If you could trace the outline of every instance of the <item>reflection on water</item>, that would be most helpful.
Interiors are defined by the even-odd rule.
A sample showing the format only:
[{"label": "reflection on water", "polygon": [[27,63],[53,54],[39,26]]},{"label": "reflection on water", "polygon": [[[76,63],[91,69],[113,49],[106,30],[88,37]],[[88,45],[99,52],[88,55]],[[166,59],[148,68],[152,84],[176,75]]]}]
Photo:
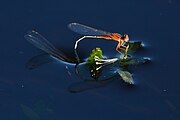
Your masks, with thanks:
[{"label": "reflection on water", "polygon": [[[121,119],[130,120],[134,119],[141,120],[179,120],[179,89],[179,48],[178,44],[179,38],[179,26],[178,28],[179,18],[178,14],[179,8],[179,1],[172,0],[156,1],[111,1],[104,0],[103,2],[95,0],[87,1],[60,1],[56,0],[51,2],[47,1],[32,1],[2,1],[0,5],[1,19],[0,25],[1,27],[0,31],[1,37],[0,52],[1,56],[0,69],[1,76],[0,77],[0,119],[5,120],[26,120],[30,119],[53,120],[69,120],[73,119],[84,120],[97,120]],[[130,67],[128,71],[132,74],[136,85],[129,85],[120,80],[118,75],[109,81],[83,81],[75,74],[75,64],[77,61],[73,60],[71,65],[60,61],[43,53],[41,58],[41,53],[25,41],[23,37],[27,30],[35,29],[41,33],[56,46],[62,50],[64,55],[63,59],[74,57],[73,50],[75,40],[81,37],[68,30],[67,24],[72,22],[78,22],[99,28],[104,30],[122,34],[123,31],[129,35],[130,40],[136,41],[142,41],[146,45],[133,57],[150,57],[152,62],[146,65]],[[112,41],[94,40],[89,39],[81,42],[78,47],[78,53],[81,59],[87,58],[93,48],[100,47],[108,58],[119,57],[118,53],[114,49],[118,43]],[[32,59],[26,64],[29,58],[35,55],[39,55]],[[73,90],[76,94],[68,92]]]},{"label": "reflection on water", "polygon": [[[102,66],[100,70],[101,70],[99,76],[94,79],[86,62],[78,63],[78,65],[76,61],[72,61],[62,52],[57,49],[43,37],[39,34],[37,32],[33,32],[33,34],[29,33],[28,34],[29,39],[26,37],[30,42],[40,49],[47,53],[48,54],[43,54],[36,56],[32,58],[27,62],[26,67],[29,69],[34,69],[47,63],[60,62],[65,65],[65,69],[70,77],[71,78],[73,78],[75,74],[76,75],[78,76],[79,81],[71,84],[67,88],[69,92],[73,93],[77,93],[96,88],[102,88],[111,84],[112,86],[115,82],[117,84],[121,84],[121,88],[124,88],[128,90],[132,89],[132,91],[134,87],[133,85],[129,85],[126,83],[120,82],[122,83],[117,83],[121,78],[118,73],[118,71],[122,69],[123,70],[136,71],[138,65],[149,63],[150,59],[145,57],[144,58],[136,57],[138,58],[131,57],[125,61],[122,59],[117,59],[113,62]],[[46,116],[47,119],[49,115],[50,116],[54,114],[53,111],[54,111],[48,104],[46,105],[41,101],[37,103],[32,107],[29,107],[23,104],[21,104],[21,108],[24,113],[28,118],[33,119],[39,119],[45,116]],[[101,94],[98,92],[92,92],[93,95],[97,97],[104,98],[108,101],[111,101],[115,103],[113,104],[119,105],[124,108],[131,111],[137,112],[141,112],[151,114],[153,109],[145,107],[137,107],[134,105],[128,105],[125,101],[124,103],[120,102],[118,102],[112,97],[113,98],[107,97],[112,95],[108,95],[108,96]],[[169,99],[162,96],[162,94],[158,88],[146,81],[144,81],[145,85],[155,92],[158,98],[163,101],[163,103],[168,109],[169,110],[173,112],[176,108],[173,104]],[[74,75],[68,67],[72,68],[73,67],[75,71],[74,70]],[[141,49],[142,52],[145,49]],[[111,59],[106,59],[107,61]],[[119,99],[118,95],[116,97]],[[70,61],[70,64],[67,63]]]},{"label": "reflection on water", "polygon": [[[29,69],[33,69],[38,67],[44,64],[53,62],[53,58],[58,59],[56,60],[66,62],[72,64],[74,63],[75,69],[75,71],[77,75],[84,83],[77,84],[70,87],[69,86],[69,91],[72,92],[80,92],[86,90],[103,86],[113,79],[115,76],[119,76],[119,79],[121,79],[125,82],[130,84],[134,84],[134,82],[131,73],[127,72],[129,66],[135,66],[147,63],[151,60],[148,58],[134,58],[130,56],[130,53],[132,53],[142,47],[141,42],[127,42],[125,46],[130,46],[126,54],[125,52],[126,58],[116,58],[110,59],[104,58],[102,50],[98,48],[93,49],[87,61],[82,63],[78,63],[74,61],[67,57],[63,52],[56,48],[45,38],[37,32],[35,31],[30,31],[25,35],[25,39],[38,48],[42,50],[48,54],[44,54],[31,58],[25,66]],[[66,64],[66,69],[68,68]],[[68,70],[68,74],[70,74],[69,72]],[[123,54],[123,51],[122,52],[121,54]],[[78,55],[77,58],[79,59]],[[79,89],[78,87],[79,84]]]}]

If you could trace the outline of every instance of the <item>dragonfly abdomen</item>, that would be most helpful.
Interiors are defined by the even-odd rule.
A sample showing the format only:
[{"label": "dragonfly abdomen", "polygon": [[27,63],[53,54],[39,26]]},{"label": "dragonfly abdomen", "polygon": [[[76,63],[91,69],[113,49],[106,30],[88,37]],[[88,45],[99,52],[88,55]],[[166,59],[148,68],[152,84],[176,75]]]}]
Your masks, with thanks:
[{"label": "dragonfly abdomen", "polygon": [[99,36],[96,37],[106,39],[118,41],[120,40],[122,36],[120,34],[116,33],[113,33],[111,34]]}]

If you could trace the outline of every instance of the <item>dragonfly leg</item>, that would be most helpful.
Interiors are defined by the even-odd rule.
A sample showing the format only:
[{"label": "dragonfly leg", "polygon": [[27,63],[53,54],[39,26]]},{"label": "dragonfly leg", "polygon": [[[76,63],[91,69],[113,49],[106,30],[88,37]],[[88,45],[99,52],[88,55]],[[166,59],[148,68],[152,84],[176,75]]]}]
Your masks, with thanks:
[{"label": "dragonfly leg", "polygon": [[122,52],[118,49],[120,48],[119,45],[117,45],[116,50],[116,51],[120,53]]},{"label": "dragonfly leg", "polygon": [[122,53],[122,51],[126,51],[124,53],[123,59],[126,59],[128,54],[127,53],[129,48],[129,44],[128,46],[123,46],[123,43],[125,42],[119,41],[119,43],[116,48],[116,52],[117,51],[120,53]]},{"label": "dragonfly leg", "polygon": [[127,54],[129,47],[129,45],[125,47],[125,53],[123,58],[126,59],[127,59],[127,55],[129,54]]},{"label": "dragonfly leg", "polygon": [[117,50],[120,54],[121,53],[123,52],[120,50],[124,50],[124,46],[122,46],[123,42],[123,41],[120,40],[116,48],[116,52]]}]

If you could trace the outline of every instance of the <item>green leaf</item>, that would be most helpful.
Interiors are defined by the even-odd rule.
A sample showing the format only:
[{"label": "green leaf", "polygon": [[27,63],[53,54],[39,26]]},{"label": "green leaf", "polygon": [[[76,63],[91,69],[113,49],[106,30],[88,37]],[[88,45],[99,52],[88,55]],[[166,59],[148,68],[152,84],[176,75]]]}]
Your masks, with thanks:
[{"label": "green leaf", "polygon": [[[127,53],[133,53],[137,51],[138,49],[142,47],[142,42],[126,42],[124,46],[128,46],[129,44],[129,48]],[[120,51],[124,53],[126,51],[122,50]]]},{"label": "green leaf", "polygon": [[141,43],[143,42],[127,42],[127,43],[129,46],[128,53],[133,52],[134,52],[143,46],[142,45]]},{"label": "green leaf", "polygon": [[118,72],[124,82],[125,80],[126,83],[133,84],[134,84],[133,77],[132,79],[132,74],[127,71],[125,71],[119,70]]},{"label": "green leaf", "polygon": [[150,58],[129,58],[127,59],[121,59],[120,61],[120,65],[123,66],[135,65],[139,65],[143,64],[148,63],[150,62]]},{"label": "green leaf", "polygon": [[92,50],[92,52],[88,58],[87,63],[87,64],[92,65],[94,65],[96,61],[94,60],[98,59],[102,59],[103,58],[103,54],[101,49],[100,48],[96,48]]},{"label": "green leaf", "polygon": [[101,61],[103,58],[103,54],[101,49],[100,48],[96,48],[92,50],[92,52],[88,58],[86,65],[87,64],[88,65],[91,75],[91,77],[97,80],[99,77],[101,73],[101,70],[100,69],[102,65]]}]

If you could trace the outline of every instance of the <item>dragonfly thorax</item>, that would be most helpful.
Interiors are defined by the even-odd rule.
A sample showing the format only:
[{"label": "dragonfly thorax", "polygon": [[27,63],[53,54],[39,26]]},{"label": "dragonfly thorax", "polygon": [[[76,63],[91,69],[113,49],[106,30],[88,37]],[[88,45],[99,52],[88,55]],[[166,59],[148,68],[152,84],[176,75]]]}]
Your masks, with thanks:
[{"label": "dragonfly thorax", "polygon": [[119,34],[117,33],[112,33],[111,36],[112,39],[118,41],[123,37]]}]

